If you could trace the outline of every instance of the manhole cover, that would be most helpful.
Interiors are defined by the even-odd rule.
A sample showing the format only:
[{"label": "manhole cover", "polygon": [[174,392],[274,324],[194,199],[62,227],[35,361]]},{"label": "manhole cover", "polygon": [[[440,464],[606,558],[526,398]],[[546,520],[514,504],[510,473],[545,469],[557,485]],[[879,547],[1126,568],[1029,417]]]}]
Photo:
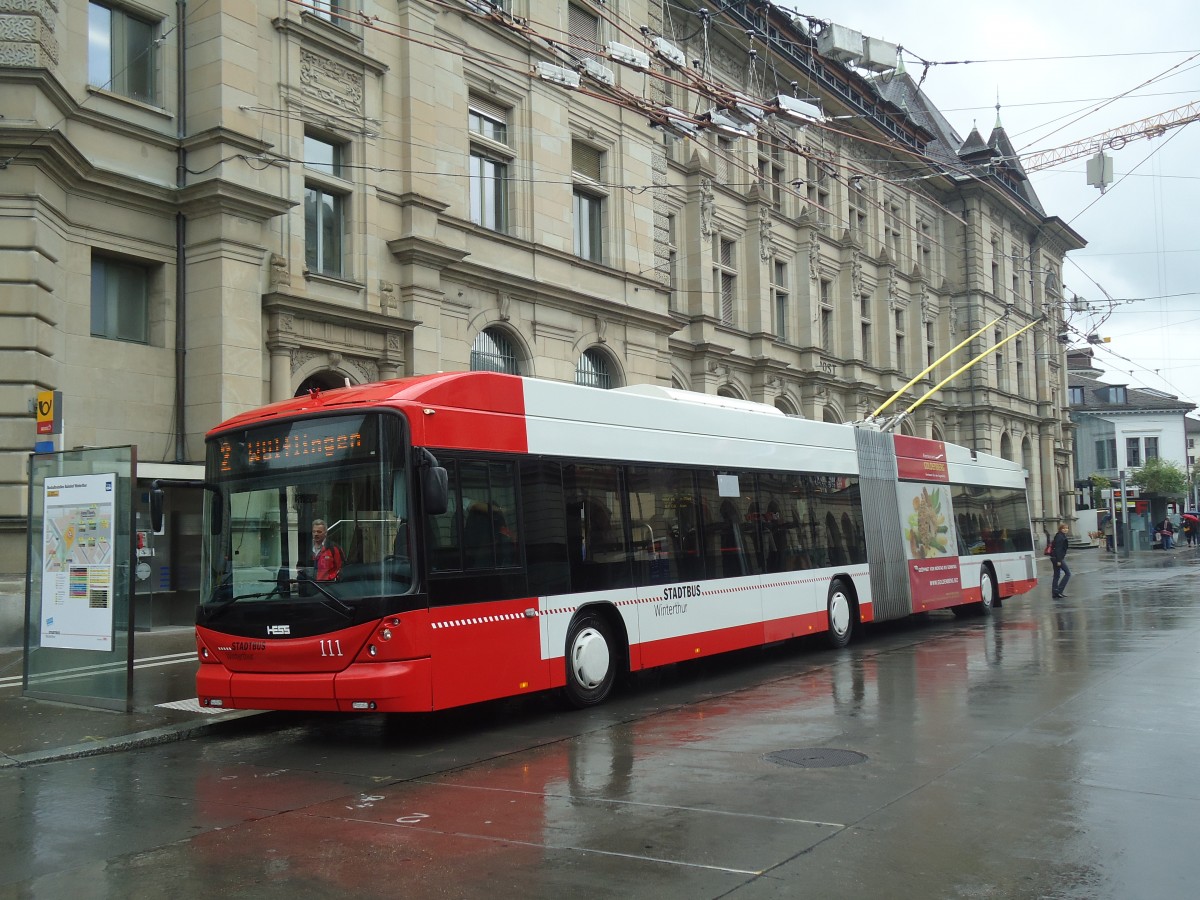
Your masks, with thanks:
[{"label": "manhole cover", "polygon": [[820,748],[803,748],[777,751],[766,755],[764,759],[777,764],[805,768],[823,768],[856,765],[866,761],[869,757],[858,752],[842,749]]}]

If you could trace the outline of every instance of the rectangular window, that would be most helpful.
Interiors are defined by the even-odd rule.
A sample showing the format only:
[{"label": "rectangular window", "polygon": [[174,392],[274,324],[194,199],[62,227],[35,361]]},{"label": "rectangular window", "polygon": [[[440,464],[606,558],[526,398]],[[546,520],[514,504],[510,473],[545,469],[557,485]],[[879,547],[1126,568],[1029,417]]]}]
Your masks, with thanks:
[{"label": "rectangular window", "polygon": [[1095,440],[1096,467],[1101,470],[1118,468],[1116,453],[1116,442],[1114,438]]},{"label": "rectangular window", "polygon": [[865,248],[867,239],[868,219],[865,197],[861,193],[862,187],[849,186],[847,190],[848,196],[848,209],[849,217],[848,226],[852,238]]},{"label": "rectangular window", "polygon": [[785,263],[776,261],[773,267],[773,284],[775,315],[775,328],[776,334],[780,340],[787,341],[789,336],[788,323],[790,313],[789,308],[789,293],[787,289],[787,267]]},{"label": "rectangular window", "polygon": [[834,355],[835,349],[834,312],[832,302],[832,282],[823,278],[820,282],[820,311],[821,347],[824,352]]},{"label": "rectangular window", "polygon": [[603,256],[602,229],[602,199],[577,188],[573,195],[574,209],[575,233],[574,253],[580,258],[601,263]]},{"label": "rectangular window", "polygon": [[898,370],[905,371],[906,367],[905,352],[905,339],[906,335],[905,331],[904,314],[902,310],[894,310],[894,317],[895,347],[895,365]]},{"label": "rectangular window", "polygon": [[926,356],[926,366],[932,366],[936,358],[935,351],[934,329],[933,322],[926,322],[924,326],[925,330]]},{"label": "rectangular window", "polygon": [[306,169],[336,177],[343,177],[342,145],[328,141],[306,134],[304,138],[304,165]]},{"label": "rectangular window", "polygon": [[1077,406],[1083,405],[1084,401],[1084,388],[1079,386],[1074,386],[1068,388],[1068,401],[1070,405]]},{"label": "rectangular window", "polygon": [[917,260],[922,272],[927,276],[932,275],[933,259],[933,241],[931,227],[928,221],[919,219],[917,223],[918,234],[917,239]]},{"label": "rectangular window", "polygon": [[508,169],[506,162],[491,158],[486,152],[472,147],[470,158],[470,219],[475,224],[499,232],[506,232],[508,225],[507,209]]},{"label": "rectangular window", "polygon": [[1146,437],[1144,440],[1145,459],[1147,460],[1159,458],[1158,441],[1158,437]]},{"label": "rectangular window", "polygon": [[736,152],[734,139],[719,134],[716,138],[716,152],[714,160],[715,171],[718,179],[722,184],[729,185],[734,177]]},{"label": "rectangular window", "polygon": [[346,7],[345,3],[340,0],[306,0],[306,4],[311,9],[302,9],[302,12],[309,12],[325,20],[339,25],[344,21],[341,14]]},{"label": "rectangular window", "polygon": [[509,165],[512,159],[507,147],[507,128],[508,110],[476,95],[470,95],[468,111],[468,127],[473,139],[470,146],[470,199],[470,218],[473,223],[495,231],[506,232],[508,228]]},{"label": "rectangular window", "polygon": [[863,295],[860,299],[860,322],[861,344],[861,356],[864,363],[873,364],[872,331],[870,297]]},{"label": "rectangular window", "polygon": [[806,195],[810,208],[810,213],[821,226],[827,225],[829,220],[830,196],[828,185],[829,176],[824,166],[815,160],[808,160],[806,166]]},{"label": "rectangular window", "polygon": [[721,324],[730,327],[736,326],[736,242],[715,235],[714,240],[714,257],[713,284],[718,293],[717,299],[718,307],[716,312]]},{"label": "rectangular window", "polygon": [[88,39],[88,84],[147,103],[156,103],[156,80],[157,62],[155,37],[158,29],[157,23],[138,17],[118,7],[89,2]]},{"label": "rectangular window", "polygon": [[677,217],[673,214],[667,214],[666,219],[666,258],[669,292],[669,309],[674,310],[679,309],[678,278],[678,250]]},{"label": "rectangular window", "polygon": [[91,269],[91,335],[98,337],[142,343],[149,343],[149,271],[145,266],[93,255]]},{"label": "rectangular window", "polygon": [[902,257],[902,225],[904,218],[903,208],[899,201],[892,200],[888,202],[885,229],[885,237],[888,251],[892,260],[896,262],[906,262]]},{"label": "rectangular window", "polygon": [[783,186],[786,175],[782,148],[775,134],[768,134],[758,141],[758,171],[760,190],[764,196],[770,198],[772,208],[776,211],[781,211],[783,203]]},{"label": "rectangular window", "polygon": [[319,187],[309,186],[305,192],[305,260],[307,268],[313,272],[339,277],[343,274],[344,203],[342,195],[331,193]]},{"label": "rectangular window", "polygon": [[305,219],[305,263],[309,271],[337,277],[344,275],[344,248],[346,224],[346,197],[349,191],[342,183],[344,172],[344,145],[306,133],[304,140],[304,167],[310,175],[306,178],[304,211]]},{"label": "rectangular window", "polygon": [[1016,304],[1022,301],[1023,264],[1024,256],[1023,248],[1014,244],[1011,248],[1011,273],[1012,295],[1008,302]]},{"label": "rectangular window", "polygon": [[595,262],[603,262],[603,215],[604,199],[600,185],[602,178],[604,162],[603,151],[579,141],[572,141],[572,165],[573,175],[579,182],[573,192],[574,226],[574,253],[581,258]]},{"label": "rectangular window", "polygon": [[[1005,362],[1003,350],[996,350],[993,354],[995,358],[995,364],[996,384],[999,389],[1004,390],[1008,390],[1007,370],[1005,366]],[[995,345],[999,345],[1003,339],[1003,334],[1000,330],[996,330],[994,334]]]},{"label": "rectangular window", "polygon": [[991,247],[992,251],[991,272],[991,289],[993,294],[999,296],[1001,289],[1000,285],[1001,271],[1000,261],[1001,253],[999,241],[993,240]]},{"label": "rectangular window", "polygon": [[1126,467],[1138,467],[1142,465],[1141,448],[1141,438],[1126,438]]},{"label": "rectangular window", "polygon": [[1016,372],[1016,383],[1017,393],[1023,397],[1028,397],[1025,369],[1023,341],[1018,339],[1014,343],[1015,347],[1014,352]]}]

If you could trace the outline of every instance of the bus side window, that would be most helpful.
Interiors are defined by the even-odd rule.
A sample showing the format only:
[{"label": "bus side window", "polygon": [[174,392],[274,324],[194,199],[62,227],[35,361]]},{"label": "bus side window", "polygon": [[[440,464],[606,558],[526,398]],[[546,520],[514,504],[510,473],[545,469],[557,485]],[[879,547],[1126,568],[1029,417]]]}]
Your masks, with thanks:
[{"label": "bus side window", "polygon": [[572,464],[563,467],[563,486],[565,501],[568,552],[573,590],[602,590],[632,585],[631,555],[626,545],[620,466],[609,465]]},{"label": "bus side window", "polygon": [[571,586],[568,562],[567,519],[563,499],[561,466],[558,462],[527,457],[520,461],[521,510],[523,517],[522,538],[524,545],[530,595],[545,596],[569,592]]}]

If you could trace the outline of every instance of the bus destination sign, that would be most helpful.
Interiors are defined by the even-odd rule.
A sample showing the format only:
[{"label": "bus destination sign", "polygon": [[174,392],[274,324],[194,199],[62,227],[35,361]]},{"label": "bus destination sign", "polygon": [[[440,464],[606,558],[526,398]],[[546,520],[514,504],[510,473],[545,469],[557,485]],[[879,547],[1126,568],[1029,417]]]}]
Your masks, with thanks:
[{"label": "bus destination sign", "polygon": [[301,468],[333,462],[350,462],[374,457],[376,450],[375,430],[364,416],[331,417],[291,422],[257,428],[220,437],[217,442],[218,472],[228,474],[268,470]]}]

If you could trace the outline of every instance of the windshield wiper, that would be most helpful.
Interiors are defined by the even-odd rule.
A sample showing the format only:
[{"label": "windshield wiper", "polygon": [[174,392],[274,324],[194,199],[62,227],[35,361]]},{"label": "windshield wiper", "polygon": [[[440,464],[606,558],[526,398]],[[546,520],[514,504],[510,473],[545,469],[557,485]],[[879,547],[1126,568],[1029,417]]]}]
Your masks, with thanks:
[{"label": "windshield wiper", "polygon": [[[309,584],[315,587],[323,594],[326,599],[320,602],[324,605],[347,618],[351,618],[353,614],[354,609],[326,590],[319,582],[309,579],[304,579],[305,583]],[[297,579],[298,584],[302,579]]]},{"label": "windshield wiper", "polygon": [[[282,593],[284,586],[290,582],[286,579],[262,579],[262,583],[273,583],[274,587],[269,591],[235,595],[218,603],[211,611],[208,616],[209,620],[218,617],[228,608],[241,600],[248,599],[264,598],[269,599]],[[212,604],[204,604],[209,607]]]},{"label": "windshield wiper", "polygon": [[284,594],[285,588],[298,587],[302,584],[314,587],[323,595],[320,600],[321,604],[346,618],[352,618],[354,609],[335,596],[318,582],[308,578],[283,578],[279,579],[261,579],[265,583],[273,583],[274,587],[268,591],[240,594],[219,602],[206,617],[210,620],[218,617],[233,604],[245,599],[270,599]]}]

